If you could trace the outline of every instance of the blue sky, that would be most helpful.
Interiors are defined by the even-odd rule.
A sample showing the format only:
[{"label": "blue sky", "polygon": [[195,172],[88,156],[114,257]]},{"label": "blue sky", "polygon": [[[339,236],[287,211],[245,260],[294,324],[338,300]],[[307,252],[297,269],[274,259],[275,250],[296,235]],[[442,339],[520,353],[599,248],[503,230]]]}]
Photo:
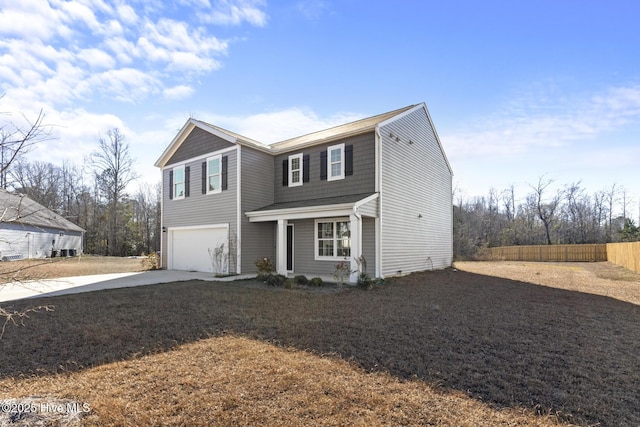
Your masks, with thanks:
[{"label": "blue sky", "polygon": [[116,126],[125,134],[143,180],[151,182],[160,178],[153,164],[189,116],[198,118],[268,143],[425,101],[455,173],[454,183],[460,195],[473,196],[515,185],[520,200],[542,174],[562,185],[580,180],[590,193],[617,184],[625,187],[637,213],[640,200],[640,54],[639,2],[632,1],[554,0],[433,2],[420,0],[368,1],[360,0],[310,1],[226,0],[180,0],[170,3],[142,0],[49,0],[0,0],[0,94],[0,112],[12,112],[11,121],[34,116],[43,108],[47,122],[54,125],[54,138],[30,153],[30,159],[60,163],[66,159],[79,164],[94,149],[98,137]]}]

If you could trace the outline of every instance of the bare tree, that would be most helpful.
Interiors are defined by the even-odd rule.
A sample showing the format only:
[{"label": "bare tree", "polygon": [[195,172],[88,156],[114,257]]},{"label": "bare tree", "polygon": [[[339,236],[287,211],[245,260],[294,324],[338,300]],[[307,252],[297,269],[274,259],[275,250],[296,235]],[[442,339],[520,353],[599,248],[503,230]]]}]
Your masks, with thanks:
[{"label": "bare tree", "polygon": [[551,225],[556,221],[556,214],[564,193],[559,189],[551,199],[545,201],[546,195],[546,191],[553,182],[551,179],[544,179],[544,176],[540,176],[536,186],[530,186],[533,190],[532,198],[534,202],[537,215],[544,225],[546,237],[546,243],[551,246],[552,242],[550,232]]},{"label": "bare tree", "polygon": [[134,170],[134,161],[129,152],[129,148],[124,136],[115,128],[108,131],[107,139],[100,137],[98,141],[98,149],[92,153],[90,158],[94,171],[96,181],[100,189],[106,196],[109,208],[108,255],[115,255],[118,247],[118,204],[121,199],[128,184],[138,177]]},{"label": "bare tree", "polygon": [[609,189],[605,190],[605,199],[608,205],[608,210],[607,215],[608,219],[607,228],[607,234],[606,238],[607,242],[611,242],[613,239],[613,224],[614,206],[618,203],[619,199],[620,188],[617,183],[613,183]]},{"label": "bare tree", "polygon": [[[10,120],[0,122],[0,188],[7,189],[7,175],[9,169],[14,162],[33,148],[38,143],[50,139],[51,135],[51,126],[44,124],[45,115],[41,109],[34,121],[24,116],[25,125],[20,125]],[[10,115],[10,113],[0,113],[3,115]]]}]

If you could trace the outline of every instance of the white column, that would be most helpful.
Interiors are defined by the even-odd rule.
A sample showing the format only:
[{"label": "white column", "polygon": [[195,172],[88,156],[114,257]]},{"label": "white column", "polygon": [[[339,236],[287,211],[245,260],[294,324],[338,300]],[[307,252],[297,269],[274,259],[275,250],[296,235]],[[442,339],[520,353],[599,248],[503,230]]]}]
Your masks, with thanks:
[{"label": "white column", "polygon": [[350,269],[351,269],[350,282],[356,283],[358,278],[359,272],[359,266],[357,261],[362,253],[361,250],[362,245],[361,238],[362,234],[361,221],[359,217],[355,214],[351,214],[350,217],[351,250]]},{"label": "white column", "polygon": [[286,254],[286,236],[287,220],[281,219],[277,221],[277,233],[276,256],[276,270],[278,274],[287,275]]}]

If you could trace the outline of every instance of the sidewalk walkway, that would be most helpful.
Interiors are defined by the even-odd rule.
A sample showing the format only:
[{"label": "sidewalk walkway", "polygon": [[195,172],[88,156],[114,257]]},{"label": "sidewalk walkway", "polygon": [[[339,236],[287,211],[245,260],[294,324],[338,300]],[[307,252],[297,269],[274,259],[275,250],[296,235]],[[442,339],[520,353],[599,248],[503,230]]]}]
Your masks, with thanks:
[{"label": "sidewalk walkway", "polygon": [[218,281],[227,281],[251,278],[252,275],[237,276],[221,278],[216,278],[210,273],[191,272],[172,270],[158,270],[151,271],[128,273],[120,273],[70,277],[53,279],[48,279],[0,284],[0,302],[5,302],[28,298],[45,297],[76,293],[88,292],[98,290],[150,285],[162,283],[175,282],[191,280]]}]

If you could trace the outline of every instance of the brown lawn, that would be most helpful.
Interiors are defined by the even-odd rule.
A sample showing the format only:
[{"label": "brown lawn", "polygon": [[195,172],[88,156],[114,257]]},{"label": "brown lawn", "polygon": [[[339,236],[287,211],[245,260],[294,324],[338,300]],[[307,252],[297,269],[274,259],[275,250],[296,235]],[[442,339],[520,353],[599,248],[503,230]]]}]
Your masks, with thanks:
[{"label": "brown lawn", "polygon": [[[397,279],[368,292],[357,289],[328,294],[307,289],[284,290],[257,286],[252,282],[221,283],[185,282],[48,298],[45,302],[56,305],[55,312],[33,314],[23,326],[9,327],[0,343],[0,399],[36,395],[69,398],[88,403],[92,410],[84,420],[85,425],[440,425],[452,426],[556,425],[558,421],[586,425],[617,426],[640,425],[640,280],[605,264],[457,263],[456,270],[428,272]],[[39,299],[13,304],[15,310],[39,303]]]},{"label": "brown lawn", "polygon": [[24,260],[9,262],[0,262],[0,284],[13,281],[80,276],[99,274],[134,272],[148,270],[143,259],[99,256],[89,256]]}]

